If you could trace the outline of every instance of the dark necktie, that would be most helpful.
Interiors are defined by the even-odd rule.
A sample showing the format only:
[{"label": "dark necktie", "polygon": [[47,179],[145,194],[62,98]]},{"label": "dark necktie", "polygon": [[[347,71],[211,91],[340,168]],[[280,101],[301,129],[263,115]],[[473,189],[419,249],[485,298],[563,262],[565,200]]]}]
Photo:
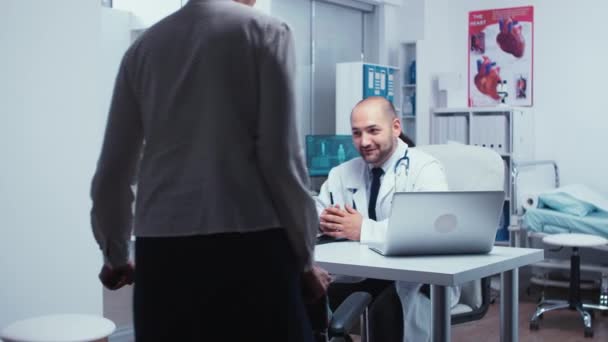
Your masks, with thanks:
[{"label": "dark necktie", "polygon": [[384,172],[382,168],[376,167],[371,170],[373,178],[372,177],[371,191],[369,200],[368,213],[369,218],[376,221],[376,204],[379,190],[380,186],[380,179]]}]

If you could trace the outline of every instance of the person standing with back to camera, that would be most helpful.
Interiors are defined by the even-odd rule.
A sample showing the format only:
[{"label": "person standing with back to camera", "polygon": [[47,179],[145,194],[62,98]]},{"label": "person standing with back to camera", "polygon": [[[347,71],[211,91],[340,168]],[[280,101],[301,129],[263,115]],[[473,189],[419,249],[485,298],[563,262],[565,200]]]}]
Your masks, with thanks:
[{"label": "person standing with back to camera", "polygon": [[[310,341],[312,336],[302,301],[302,290],[314,299],[323,295],[329,281],[328,273],[313,266],[313,250],[318,223],[314,203],[308,192],[307,177],[295,127],[294,90],[295,59],[292,33],[286,24],[251,8],[255,0],[191,0],[181,9],[149,28],[125,53],[117,76],[102,148],[91,190],[93,205],[91,216],[94,235],[105,257],[100,279],[107,288],[116,289],[134,281],[134,325],[136,341],[204,341],[207,336],[224,336],[231,340],[242,334],[251,340]],[[129,241],[133,231],[135,237],[135,266],[129,262]],[[138,180],[134,219],[130,210],[134,199],[130,184],[133,179]]]}]

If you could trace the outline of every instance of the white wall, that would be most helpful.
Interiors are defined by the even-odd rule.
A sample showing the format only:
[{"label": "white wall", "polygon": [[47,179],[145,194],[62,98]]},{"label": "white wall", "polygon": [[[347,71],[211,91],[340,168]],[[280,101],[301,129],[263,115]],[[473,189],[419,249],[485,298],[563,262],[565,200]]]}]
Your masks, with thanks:
[{"label": "white wall", "polygon": [[[143,29],[147,28],[176,11],[188,2],[188,0],[113,0],[113,8],[120,10],[127,11],[133,14],[131,21],[131,29]],[[255,8],[265,13],[270,13],[272,0],[257,0]]]},{"label": "white wall", "polygon": [[89,218],[90,203],[88,192],[98,153],[105,119],[101,111],[99,91],[99,65],[100,1],[75,0],[39,1],[5,0],[1,3],[0,20],[0,116],[2,120],[0,127],[0,270],[2,280],[0,287],[0,328],[12,321],[36,315],[57,312],[102,313],[102,291],[97,276],[102,260],[90,229]]},{"label": "white wall", "polygon": [[379,50],[378,54],[379,58],[378,63],[385,65],[397,66],[398,68],[400,44],[403,40],[401,30],[395,29],[395,28],[400,26],[403,20],[400,16],[400,5],[388,4],[379,4],[376,8],[378,19],[378,37],[372,38],[378,40],[378,46]]},{"label": "white wall", "polygon": [[408,16],[412,21],[406,25],[407,33],[405,40],[419,40],[417,45],[416,76],[417,87],[416,94],[417,117],[416,122],[416,144],[421,145],[430,144],[430,111],[435,101],[432,90],[434,86],[432,81],[436,74],[452,70],[453,60],[448,33],[451,29],[449,25],[450,11],[445,0],[417,0],[411,1],[402,11],[412,11]]},{"label": "white wall", "polygon": [[182,5],[188,2],[185,0],[113,0],[113,8],[131,12],[133,15],[131,25],[132,29],[139,29],[146,28],[151,26],[160,20],[178,10]]},{"label": "white wall", "polygon": [[100,86],[101,108],[104,115],[108,112],[114,84],[120,63],[125,52],[131,43],[130,26],[132,17],[130,12],[106,8],[102,8],[101,15],[101,33],[100,72]]},{"label": "white wall", "polygon": [[[608,11],[608,2],[598,1],[579,3],[563,0],[544,1],[496,0],[475,1],[465,0],[441,0],[447,10],[448,25],[441,39],[427,42],[435,44],[450,44],[446,60],[451,58],[453,70],[467,73],[466,47],[468,11],[534,5],[534,78],[533,93],[536,139],[536,159],[556,159],[561,167],[562,184],[584,183],[608,195],[608,182],[605,175],[608,168],[608,161],[605,157],[607,143],[605,131],[608,126],[608,114],[605,104],[608,70],[605,66],[608,53],[608,46],[605,42],[608,35],[608,28],[605,24],[605,15]],[[424,19],[436,21],[435,13],[428,13]],[[461,105],[466,105],[466,95],[461,98]]]},{"label": "white wall", "polygon": [[311,19],[312,7],[310,1],[294,0],[257,0],[255,8],[280,19],[288,24],[293,33],[294,37],[297,63],[296,70],[296,112],[298,131],[299,136],[304,147],[304,136],[311,133],[311,62],[312,58],[311,53]]},{"label": "white wall", "polygon": [[[255,8],[267,14],[271,14],[272,6],[272,0],[257,0],[255,6]],[[274,0],[277,1],[283,1],[281,0]]]},{"label": "white wall", "polygon": [[424,34],[424,10],[425,6],[424,1],[418,0],[404,0],[398,9],[399,24],[395,30],[399,34],[401,41],[412,41],[422,39]]}]

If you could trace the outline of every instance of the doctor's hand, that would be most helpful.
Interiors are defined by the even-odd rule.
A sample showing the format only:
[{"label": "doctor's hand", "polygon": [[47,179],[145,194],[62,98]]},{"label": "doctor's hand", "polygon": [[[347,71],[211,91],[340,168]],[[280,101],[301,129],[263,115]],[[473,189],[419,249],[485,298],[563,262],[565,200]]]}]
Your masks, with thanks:
[{"label": "doctor's hand", "polygon": [[350,240],[359,241],[363,219],[361,214],[350,206],[346,205],[344,210],[333,207],[329,207],[324,210],[320,217],[320,227],[324,234],[337,238],[345,238]]}]

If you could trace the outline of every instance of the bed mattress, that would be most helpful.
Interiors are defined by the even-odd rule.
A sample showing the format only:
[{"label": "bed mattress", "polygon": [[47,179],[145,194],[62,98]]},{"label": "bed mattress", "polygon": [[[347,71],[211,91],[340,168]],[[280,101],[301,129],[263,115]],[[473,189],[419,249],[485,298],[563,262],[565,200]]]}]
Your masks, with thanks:
[{"label": "bed mattress", "polygon": [[525,228],[531,231],[540,232],[549,234],[566,233],[577,233],[597,235],[608,239],[608,212],[596,211],[585,216],[581,217],[560,212],[554,210],[537,208],[532,208],[527,210],[523,217],[523,223]]}]

